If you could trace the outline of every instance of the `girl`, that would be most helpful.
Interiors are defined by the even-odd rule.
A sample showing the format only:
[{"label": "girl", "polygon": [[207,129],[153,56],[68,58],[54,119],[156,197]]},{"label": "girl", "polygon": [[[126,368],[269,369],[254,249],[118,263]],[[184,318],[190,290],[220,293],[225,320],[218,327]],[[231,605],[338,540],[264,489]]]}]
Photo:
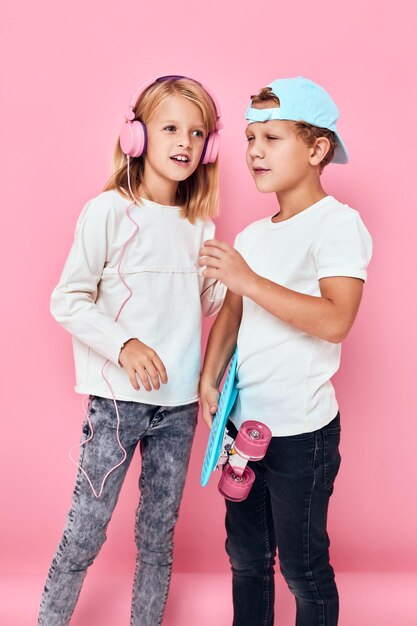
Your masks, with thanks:
[{"label": "girl", "polygon": [[78,220],[75,239],[60,281],[52,295],[51,308],[53,315],[73,336],[77,392],[89,395],[88,415],[83,427],[80,458],[71,508],[59,547],[50,568],[42,599],[38,625],[63,626],[69,624],[87,569],[99,552],[127,470],[139,441],[142,458],[141,497],[137,512],[135,534],[138,553],[132,600],[131,626],[156,626],[161,624],[170,580],[172,563],[173,537],[197,418],[201,316],[217,312],[223,300],[224,287],[216,281],[204,279],[198,267],[198,253],[203,241],[213,237],[214,226],[210,218],[215,214],[218,200],[218,131],[221,127],[219,107],[200,83],[186,77],[169,76],[140,87],[133,98],[115,151],[112,177],[101,194],[87,204]]}]

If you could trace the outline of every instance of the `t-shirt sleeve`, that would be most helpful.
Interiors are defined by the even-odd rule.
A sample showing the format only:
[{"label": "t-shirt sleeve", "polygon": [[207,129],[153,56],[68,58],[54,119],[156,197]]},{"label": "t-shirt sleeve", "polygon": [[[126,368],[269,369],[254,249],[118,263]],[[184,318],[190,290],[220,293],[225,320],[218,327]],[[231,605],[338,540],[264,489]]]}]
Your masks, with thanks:
[{"label": "t-shirt sleeve", "polygon": [[315,251],[315,257],[318,280],[327,277],[342,276],[358,278],[366,282],[367,274],[367,268],[372,255],[372,240],[370,235],[359,215],[356,211],[352,210],[346,212],[331,224],[325,231]]},{"label": "t-shirt sleeve", "polygon": [[233,246],[240,254],[242,254],[241,235],[241,233],[238,233],[235,238]]}]

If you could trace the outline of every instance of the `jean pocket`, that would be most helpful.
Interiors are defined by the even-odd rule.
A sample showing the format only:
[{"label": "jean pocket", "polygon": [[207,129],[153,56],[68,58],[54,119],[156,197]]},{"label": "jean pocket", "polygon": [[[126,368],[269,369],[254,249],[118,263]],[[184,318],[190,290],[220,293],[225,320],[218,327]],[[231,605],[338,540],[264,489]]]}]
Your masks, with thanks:
[{"label": "jean pocket", "polygon": [[95,414],[95,409],[93,408],[93,404],[96,399],[96,396],[94,395],[89,395],[87,407],[88,412],[91,416],[91,413]]},{"label": "jean pocket", "polygon": [[90,433],[90,428],[89,424],[87,420],[85,420],[82,425],[82,439],[85,439],[89,437]]},{"label": "jean pocket", "polygon": [[328,490],[333,491],[333,486],[341,464],[341,456],[339,451],[340,437],[340,425],[327,429],[322,429],[323,439],[323,479],[324,485]]}]

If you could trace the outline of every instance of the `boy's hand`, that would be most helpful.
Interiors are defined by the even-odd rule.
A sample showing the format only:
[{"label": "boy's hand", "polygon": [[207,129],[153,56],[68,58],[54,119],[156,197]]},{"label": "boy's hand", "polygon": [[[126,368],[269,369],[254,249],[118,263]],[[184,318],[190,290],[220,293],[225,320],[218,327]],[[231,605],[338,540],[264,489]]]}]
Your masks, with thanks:
[{"label": "boy's hand", "polygon": [[219,393],[218,389],[212,385],[207,383],[201,382],[200,387],[200,402],[202,410],[202,414],[203,420],[210,430],[211,429],[213,418],[217,410],[218,405]]},{"label": "boy's hand", "polygon": [[199,266],[207,266],[203,273],[203,276],[220,280],[228,289],[237,295],[242,296],[248,291],[248,287],[256,281],[257,273],[253,272],[241,255],[232,247],[226,243],[215,240],[208,240],[204,244],[199,253],[200,257]]},{"label": "boy's hand", "polygon": [[131,383],[135,390],[140,390],[137,378],[138,375],[146,391],[156,390],[160,388],[160,380],[164,385],[168,381],[165,366],[155,351],[151,348],[137,339],[133,338],[127,341],[120,352],[119,358],[119,362],[127,371]]}]

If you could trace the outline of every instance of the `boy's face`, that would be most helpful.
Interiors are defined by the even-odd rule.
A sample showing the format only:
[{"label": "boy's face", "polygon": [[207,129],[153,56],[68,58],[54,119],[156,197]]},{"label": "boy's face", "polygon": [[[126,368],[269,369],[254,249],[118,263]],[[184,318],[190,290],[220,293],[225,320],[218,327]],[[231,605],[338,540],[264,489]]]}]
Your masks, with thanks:
[{"label": "boy's face", "polygon": [[264,193],[272,192],[281,193],[293,190],[300,186],[312,173],[312,166],[310,160],[312,149],[296,134],[295,122],[283,120],[271,120],[266,122],[255,122],[247,126],[246,133],[248,144],[246,158],[248,167],[255,181],[258,190]]}]

